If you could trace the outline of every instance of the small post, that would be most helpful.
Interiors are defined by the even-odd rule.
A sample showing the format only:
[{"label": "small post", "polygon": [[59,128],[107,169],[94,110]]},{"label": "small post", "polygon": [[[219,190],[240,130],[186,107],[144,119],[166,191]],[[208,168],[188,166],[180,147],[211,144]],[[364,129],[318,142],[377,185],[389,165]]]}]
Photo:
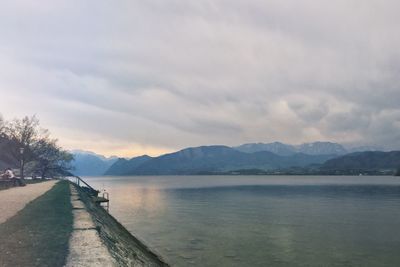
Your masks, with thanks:
[{"label": "small post", "polygon": [[24,159],[24,147],[21,147],[20,150],[20,176],[21,180],[24,179],[24,161],[23,163]]}]

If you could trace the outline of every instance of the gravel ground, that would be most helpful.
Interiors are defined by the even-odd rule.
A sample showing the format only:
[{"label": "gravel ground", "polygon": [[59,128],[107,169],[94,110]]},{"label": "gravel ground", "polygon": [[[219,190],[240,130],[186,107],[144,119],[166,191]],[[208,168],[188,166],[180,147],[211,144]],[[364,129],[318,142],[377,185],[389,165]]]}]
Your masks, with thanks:
[{"label": "gravel ground", "polygon": [[0,190],[0,224],[5,222],[8,219],[13,216],[19,211],[23,209],[27,204],[43,194],[52,188],[57,181],[50,181],[34,184],[30,184],[24,187],[16,187],[5,190]]}]

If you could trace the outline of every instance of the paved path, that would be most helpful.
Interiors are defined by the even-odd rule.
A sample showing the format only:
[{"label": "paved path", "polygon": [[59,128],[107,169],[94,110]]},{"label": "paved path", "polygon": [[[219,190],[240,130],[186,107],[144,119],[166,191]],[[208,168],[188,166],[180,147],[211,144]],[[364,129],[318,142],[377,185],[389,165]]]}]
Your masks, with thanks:
[{"label": "paved path", "polygon": [[71,191],[71,202],[73,207],[74,223],[73,227],[74,229],[71,236],[69,244],[69,255],[67,259],[66,267],[95,267],[99,266],[108,267],[117,266],[117,265],[111,256],[106,247],[101,240],[97,231],[94,223],[90,214],[86,211],[84,203],[79,199],[79,195],[74,186],[70,185]]},{"label": "paved path", "polygon": [[29,184],[24,187],[15,187],[8,189],[4,190],[0,190],[0,224],[5,222],[8,219],[13,216],[19,211],[23,209],[27,204],[43,194],[52,188],[57,181],[53,180],[34,184]]}]

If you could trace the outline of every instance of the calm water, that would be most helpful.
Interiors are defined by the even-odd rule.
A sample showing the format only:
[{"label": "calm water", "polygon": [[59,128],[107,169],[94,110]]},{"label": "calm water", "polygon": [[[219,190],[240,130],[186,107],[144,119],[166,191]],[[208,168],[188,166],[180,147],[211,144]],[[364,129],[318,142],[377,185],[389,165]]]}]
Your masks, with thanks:
[{"label": "calm water", "polygon": [[98,189],[105,188],[110,193],[111,203],[111,212],[126,228],[160,254],[174,266],[400,266],[400,178],[392,177],[325,177],[287,176],[164,176],[160,177],[99,177],[85,178]]}]

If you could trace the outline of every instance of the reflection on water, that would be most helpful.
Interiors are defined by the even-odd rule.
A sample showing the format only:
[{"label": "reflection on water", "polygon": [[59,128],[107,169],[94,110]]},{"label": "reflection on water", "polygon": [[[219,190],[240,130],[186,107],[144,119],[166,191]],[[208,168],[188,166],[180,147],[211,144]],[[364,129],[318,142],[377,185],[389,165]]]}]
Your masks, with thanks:
[{"label": "reflection on water", "polygon": [[110,192],[111,202],[111,213],[136,236],[143,240],[175,266],[399,266],[400,230],[400,180],[394,177],[330,177],[212,176],[165,176],[161,177],[109,177],[87,178],[89,182],[99,189],[104,187]]},{"label": "reflection on water", "polygon": [[115,186],[114,190],[118,192],[118,202],[127,203],[132,210],[140,212],[143,211],[150,214],[156,214],[161,213],[165,206],[165,202],[163,200],[163,193],[159,189],[139,187]]}]

